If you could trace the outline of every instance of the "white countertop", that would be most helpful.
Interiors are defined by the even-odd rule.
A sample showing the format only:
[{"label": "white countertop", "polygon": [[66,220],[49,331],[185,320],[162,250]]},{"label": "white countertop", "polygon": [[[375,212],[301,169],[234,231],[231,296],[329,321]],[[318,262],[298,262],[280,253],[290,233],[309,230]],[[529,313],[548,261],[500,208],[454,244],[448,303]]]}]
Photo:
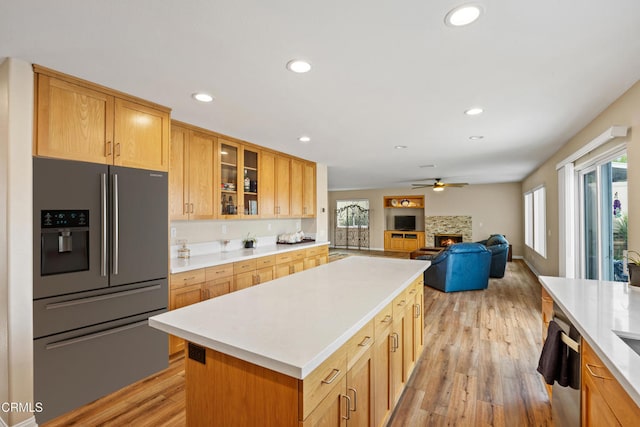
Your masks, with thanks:
[{"label": "white countertop", "polygon": [[333,262],[298,273],[149,318],[149,325],[192,342],[302,380],[397,296],[430,265],[429,261],[354,256]]},{"label": "white countertop", "polygon": [[640,406],[640,356],[631,349],[614,331],[621,332],[628,337],[640,339],[640,289],[636,289],[623,282],[615,282],[540,276],[539,280],[567,316],[634,401]]},{"label": "white countertop", "polygon": [[193,256],[187,259],[175,258],[171,258],[170,263],[170,273],[173,274],[203,268],[261,257],[318,246],[328,245],[330,242],[314,242],[294,244],[275,244],[262,246],[252,249],[243,249],[226,252],[219,252]]}]

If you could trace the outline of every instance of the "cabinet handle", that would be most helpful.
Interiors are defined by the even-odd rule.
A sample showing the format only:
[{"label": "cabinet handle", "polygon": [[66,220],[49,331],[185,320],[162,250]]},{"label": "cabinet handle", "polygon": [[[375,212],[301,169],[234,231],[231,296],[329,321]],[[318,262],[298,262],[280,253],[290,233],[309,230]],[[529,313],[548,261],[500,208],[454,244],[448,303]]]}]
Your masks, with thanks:
[{"label": "cabinet handle", "polygon": [[321,381],[324,384],[331,384],[339,375],[341,371],[338,369],[333,369],[331,374]]},{"label": "cabinet handle", "polygon": [[111,141],[107,141],[105,145],[105,156],[107,157],[112,155],[111,145],[112,143]]},{"label": "cabinet handle", "polygon": [[392,320],[392,316],[390,315],[386,315],[384,319],[380,321],[382,322],[380,323],[388,323]]},{"label": "cabinet handle", "polygon": [[370,336],[366,336],[361,343],[357,344],[362,347],[363,347],[367,346],[370,342],[371,341],[371,337]]},{"label": "cabinet handle", "polygon": [[395,333],[395,332],[390,335],[393,340],[392,342],[392,346],[391,350],[392,352],[396,352],[399,347],[399,337],[398,333]]},{"label": "cabinet handle", "polygon": [[343,414],[342,419],[346,420],[350,420],[351,402],[351,398],[347,395],[340,395],[345,399],[346,415],[345,417]]},{"label": "cabinet handle", "polygon": [[409,293],[411,295],[413,295],[416,291],[415,287],[414,289],[411,289]]},{"label": "cabinet handle", "polygon": [[419,318],[421,314],[421,305],[419,304],[415,304],[415,318]]},{"label": "cabinet handle", "polygon": [[586,363],[585,366],[589,372],[591,376],[605,380],[613,380],[613,378],[603,376],[595,374],[592,370],[591,367],[598,368],[602,368],[601,366],[593,365]]},{"label": "cabinet handle", "polygon": [[117,143],[115,146],[115,154],[118,158],[120,155],[120,143]]},{"label": "cabinet handle", "polygon": [[190,280],[194,280],[196,277],[194,276],[190,276],[192,277],[185,278],[183,279],[185,282]]},{"label": "cabinet handle", "polygon": [[185,203],[184,209],[183,210],[183,214],[189,214],[189,203]]},{"label": "cabinet handle", "polygon": [[406,301],[405,300],[401,300],[397,305],[400,307],[402,307],[406,305]]},{"label": "cabinet handle", "polygon": [[191,208],[190,213],[193,214],[194,212],[194,204],[192,203],[190,203]]},{"label": "cabinet handle", "polygon": [[349,387],[348,390],[353,392],[353,406],[352,410],[350,407],[350,412],[356,412],[357,410],[357,391],[355,388],[351,387]]}]

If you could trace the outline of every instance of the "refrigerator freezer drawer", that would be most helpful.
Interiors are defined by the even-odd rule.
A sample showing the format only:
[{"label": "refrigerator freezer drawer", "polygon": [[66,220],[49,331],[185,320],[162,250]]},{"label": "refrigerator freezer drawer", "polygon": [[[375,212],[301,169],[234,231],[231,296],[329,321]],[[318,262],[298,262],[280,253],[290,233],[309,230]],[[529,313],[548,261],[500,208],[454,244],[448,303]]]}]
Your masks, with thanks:
[{"label": "refrigerator freezer drawer", "polygon": [[162,279],[137,284],[106,288],[99,290],[54,297],[34,301],[34,337],[39,338],[45,336],[126,317],[159,309],[166,309],[168,305],[168,290],[167,279]]},{"label": "refrigerator freezer drawer", "polygon": [[159,310],[148,314],[135,316],[91,327],[34,340],[34,353],[35,401],[42,403],[43,411],[35,414],[39,424],[110,393],[168,367],[168,342],[166,334],[148,326],[147,320],[149,316],[159,314],[166,310]]}]

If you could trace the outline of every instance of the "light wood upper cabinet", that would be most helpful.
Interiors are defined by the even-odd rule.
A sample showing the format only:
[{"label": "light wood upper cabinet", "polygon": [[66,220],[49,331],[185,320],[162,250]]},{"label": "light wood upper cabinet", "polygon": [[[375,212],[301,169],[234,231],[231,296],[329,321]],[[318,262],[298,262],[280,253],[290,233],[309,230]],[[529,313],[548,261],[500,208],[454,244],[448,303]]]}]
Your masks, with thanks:
[{"label": "light wood upper cabinet", "polygon": [[291,159],[290,164],[290,215],[293,217],[302,217],[303,213],[303,187],[304,189],[303,161],[296,159]]},{"label": "light wood upper cabinet", "polygon": [[215,219],[214,187],[215,137],[188,129],[174,124],[171,131],[171,159],[169,179],[169,199],[170,219],[174,220],[191,219]]},{"label": "light wood upper cabinet", "polygon": [[316,164],[312,162],[304,162],[303,167],[303,217],[316,217]]},{"label": "light wood upper cabinet", "polygon": [[291,158],[289,157],[278,155],[276,158],[276,202],[275,204],[277,216],[282,216],[286,217],[290,216],[291,211],[290,208],[290,197],[291,175]]},{"label": "light wood upper cabinet", "polygon": [[35,154],[40,156],[60,158],[97,163],[110,164],[113,160],[113,129],[114,97],[98,91],[41,74],[37,74],[37,103],[36,118],[37,122]]},{"label": "light wood upper cabinet", "polygon": [[85,81],[40,67],[34,66],[36,74],[36,135],[34,149],[34,155],[41,156],[164,171],[168,171],[169,157],[169,109],[152,104]]},{"label": "light wood upper cabinet", "polygon": [[168,171],[169,135],[169,114],[144,105],[126,100],[115,98],[114,148],[114,165],[164,171]]},{"label": "light wood upper cabinet", "polygon": [[276,213],[276,154],[268,151],[261,151],[259,159],[259,176],[258,183],[260,211],[260,216],[264,218],[275,217]]}]

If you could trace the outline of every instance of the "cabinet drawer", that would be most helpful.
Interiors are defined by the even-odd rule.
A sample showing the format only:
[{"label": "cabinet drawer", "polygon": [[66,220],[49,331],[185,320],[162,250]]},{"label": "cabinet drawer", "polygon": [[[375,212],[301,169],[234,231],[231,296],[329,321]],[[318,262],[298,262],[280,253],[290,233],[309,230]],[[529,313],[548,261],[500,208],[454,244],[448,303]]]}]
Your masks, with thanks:
[{"label": "cabinet drawer", "polygon": [[375,339],[378,340],[381,332],[385,331],[391,325],[393,321],[393,303],[390,303],[383,309],[374,317],[374,327]]},{"label": "cabinet drawer", "polygon": [[292,251],[293,260],[302,260],[304,259],[306,254],[306,250],[298,250],[293,252]]},{"label": "cabinet drawer", "polygon": [[185,272],[173,274],[170,275],[170,284],[171,288],[181,287],[204,282],[206,280],[205,269],[198,269]]},{"label": "cabinet drawer", "polygon": [[276,256],[274,255],[270,255],[272,256],[267,256],[259,258],[256,259],[256,268],[259,269],[266,267],[270,267],[275,265],[276,263]]},{"label": "cabinet drawer", "polygon": [[246,261],[236,262],[233,264],[234,274],[238,274],[246,272],[255,270],[256,268],[256,259],[252,259]]},{"label": "cabinet drawer", "polygon": [[275,255],[276,259],[276,264],[282,264],[291,262],[294,258],[293,257],[293,252],[288,252],[284,253]]},{"label": "cabinet drawer", "polygon": [[393,316],[394,318],[402,316],[402,315],[405,310],[408,303],[408,297],[409,289],[407,289],[404,291],[393,300]]},{"label": "cabinet drawer", "polygon": [[346,344],[348,370],[358,361],[361,355],[367,351],[372,345],[374,341],[374,320],[371,320],[356,333]]},{"label": "cabinet drawer", "polygon": [[300,380],[298,390],[301,397],[299,405],[299,419],[304,420],[332,389],[336,383],[340,382],[346,374],[347,369],[346,356],[346,346],[342,346],[313,371],[303,380]]},{"label": "cabinet drawer", "polygon": [[232,276],[234,272],[234,265],[230,263],[231,264],[227,264],[206,268],[205,272],[206,274],[206,280],[209,281]]},{"label": "cabinet drawer", "polygon": [[320,247],[314,247],[306,249],[306,257],[314,257],[320,254]]}]

